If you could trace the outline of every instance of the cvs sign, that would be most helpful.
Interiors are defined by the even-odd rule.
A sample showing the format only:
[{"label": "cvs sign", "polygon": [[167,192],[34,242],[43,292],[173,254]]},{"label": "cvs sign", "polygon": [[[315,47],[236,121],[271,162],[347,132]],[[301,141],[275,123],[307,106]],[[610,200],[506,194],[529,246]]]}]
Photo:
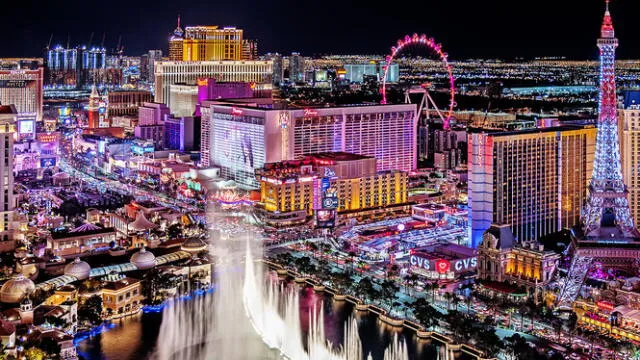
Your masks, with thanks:
[{"label": "cvs sign", "polygon": [[455,270],[457,272],[469,270],[473,269],[477,267],[477,260],[476,256],[471,258],[463,259],[455,261],[453,266]]},{"label": "cvs sign", "polygon": [[430,265],[430,261],[429,259],[425,259],[416,255],[411,255],[409,261],[412,266],[414,266],[422,268],[426,270],[430,270],[431,269]]}]

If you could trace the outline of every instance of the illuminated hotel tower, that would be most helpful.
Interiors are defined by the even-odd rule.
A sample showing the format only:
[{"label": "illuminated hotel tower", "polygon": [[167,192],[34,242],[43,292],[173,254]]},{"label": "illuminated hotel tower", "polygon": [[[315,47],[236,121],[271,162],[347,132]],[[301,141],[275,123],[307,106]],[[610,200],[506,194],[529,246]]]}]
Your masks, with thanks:
[{"label": "illuminated hotel tower", "polygon": [[181,27],[180,22],[180,16],[178,16],[177,26],[174,30],[169,39],[169,49],[168,53],[170,61],[183,61],[183,48],[184,32]]},{"label": "illuminated hotel tower", "polygon": [[615,50],[619,44],[615,34],[607,0],[607,5],[601,30],[601,35],[597,43],[600,50],[600,93],[596,148],[592,177],[586,203],[582,212],[582,234],[578,233],[573,242],[574,251],[571,267],[560,292],[557,302],[559,308],[569,308],[579,293],[582,285],[593,263],[601,263],[604,267],[622,268],[632,272],[637,271],[640,257],[640,235],[631,216],[627,197],[628,193],[622,177],[618,126],[615,75]]}]

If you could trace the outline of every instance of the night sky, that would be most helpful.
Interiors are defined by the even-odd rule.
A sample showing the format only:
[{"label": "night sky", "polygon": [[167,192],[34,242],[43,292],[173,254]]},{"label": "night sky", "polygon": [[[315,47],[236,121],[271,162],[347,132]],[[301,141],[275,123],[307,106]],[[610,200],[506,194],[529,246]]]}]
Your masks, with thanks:
[{"label": "night sky", "polygon": [[[256,38],[259,42],[259,53],[272,52],[288,53],[298,51],[305,55],[340,54],[384,54],[401,37],[408,33],[424,33],[442,43],[452,59],[481,58],[504,58],[544,56],[564,56],[574,59],[595,59],[598,53],[595,44],[604,10],[604,2],[599,0],[523,0],[501,1],[449,0],[389,1],[386,8],[374,7],[372,2],[360,0],[323,1],[287,0],[235,0],[231,1],[201,0],[150,1],[146,0],[87,0],[32,1],[4,0],[0,14],[0,57],[39,56],[53,32],[53,44],[66,44],[68,34],[72,45],[88,42],[90,35],[94,31],[93,45],[99,45],[106,32],[106,48],[114,48],[121,34],[126,55],[139,55],[150,49],[158,48],[166,51],[168,34],[175,28],[177,15],[181,13],[183,25],[210,25],[235,26],[245,30],[245,38]],[[640,58],[640,28],[637,23],[640,0],[615,0],[611,5],[616,32],[621,44],[618,54],[620,58]]]}]

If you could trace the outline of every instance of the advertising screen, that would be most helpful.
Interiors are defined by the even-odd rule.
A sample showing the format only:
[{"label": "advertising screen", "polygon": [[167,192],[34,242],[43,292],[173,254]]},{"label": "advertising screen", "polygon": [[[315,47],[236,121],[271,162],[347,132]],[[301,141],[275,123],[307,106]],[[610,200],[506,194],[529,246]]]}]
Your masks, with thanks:
[{"label": "advertising screen", "polygon": [[45,159],[40,159],[40,164],[41,168],[54,167],[56,164],[56,159],[54,158],[43,158]]},{"label": "advertising screen", "polygon": [[20,135],[27,134],[33,134],[34,132],[35,123],[34,120],[20,120],[19,123],[18,130]]},{"label": "advertising screen", "polygon": [[320,210],[316,210],[316,227],[321,228],[330,228],[335,227],[336,217],[337,212],[334,210],[327,210],[324,209]]}]

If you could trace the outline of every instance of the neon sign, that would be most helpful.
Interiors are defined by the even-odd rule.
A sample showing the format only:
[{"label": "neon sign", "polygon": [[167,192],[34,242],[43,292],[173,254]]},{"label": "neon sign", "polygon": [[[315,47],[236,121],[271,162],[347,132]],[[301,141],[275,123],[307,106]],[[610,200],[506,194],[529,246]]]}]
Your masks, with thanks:
[{"label": "neon sign", "polygon": [[304,117],[311,117],[316,116],[318,115],[318,111],[309,109],[304,109]]},{"label": "neon sign", "polygon": [[441,274],[444,274],[450,271],[451,265],[449,261],[442,259],[440,259],[436,261],[436,271]]},{"label": "neon sign", "polygon": [[595,304],[601,309],[608,310],[610,311],[614,309],[614,305],[610,302],[606,301],[599,301]]},{"label": "neon sign", "polygon": [[467,270],[471,268],[475,268],[477,265],[477,258],[475,257],[471,257],[473,258],[470,258],[459,260],[454,263],[454,268],[456,271]]}]

